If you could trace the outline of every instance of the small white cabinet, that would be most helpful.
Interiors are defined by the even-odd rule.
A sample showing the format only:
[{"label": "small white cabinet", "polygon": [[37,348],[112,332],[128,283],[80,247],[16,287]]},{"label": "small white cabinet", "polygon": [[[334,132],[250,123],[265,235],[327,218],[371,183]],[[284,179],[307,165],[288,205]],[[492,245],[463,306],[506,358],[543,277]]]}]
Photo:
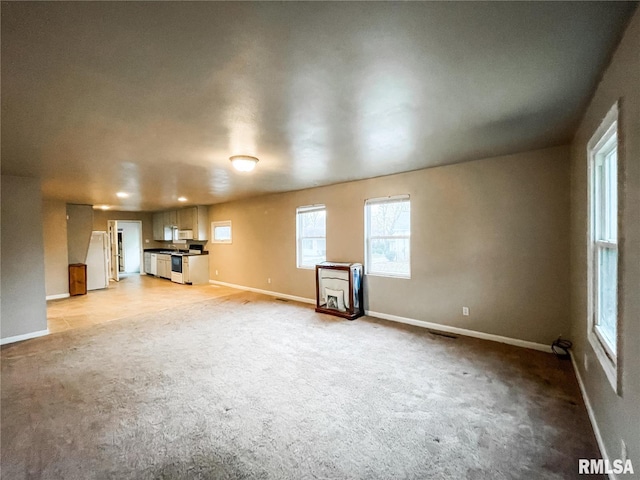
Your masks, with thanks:
[{"label": "small white cabinet", "polygon": [[151,273],[151,253],[149,252],[145,252],[144,255],[144,271],[147,275]]}]

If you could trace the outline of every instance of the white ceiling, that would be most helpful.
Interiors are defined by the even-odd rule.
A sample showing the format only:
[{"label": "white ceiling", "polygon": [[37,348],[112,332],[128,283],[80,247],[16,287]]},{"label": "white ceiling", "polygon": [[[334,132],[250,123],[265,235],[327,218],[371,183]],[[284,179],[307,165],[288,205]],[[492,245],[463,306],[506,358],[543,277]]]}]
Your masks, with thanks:
[{"label": "white ceiling", "polygon": [[[106,204],[125,210],[155,210],[176,205],[178,196],[185,195],[189,204],[209,204],[270,192],[293,190],[567,143],[636,2],[595,2],[397,2],[299,2],[230,3],[214,2],[22,2],[2,4],[2,174],[42,177],[44,195],[73,203]],[[233,172],[228,157],[235,154],[257,155],[261,160],[253,174]],[[115,198],[118,190],[132,194],[127,200]]]}]

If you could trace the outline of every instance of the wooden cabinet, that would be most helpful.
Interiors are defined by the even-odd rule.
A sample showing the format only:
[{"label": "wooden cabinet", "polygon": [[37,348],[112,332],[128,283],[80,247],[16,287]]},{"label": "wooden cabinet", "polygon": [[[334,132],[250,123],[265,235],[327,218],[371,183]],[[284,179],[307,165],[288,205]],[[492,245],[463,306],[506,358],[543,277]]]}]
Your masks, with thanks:
[{"label": "wooden cabinet", "polygon": [[159,241],[164,241],[164,212],[155,212],[153,215],[153,236],[154,240]]},{"label": "wooden cabinet", "polygon": [[171,278],[171,255],[159,254],[157,256],[157,277],[169,279]]},{"label": "wooden cabinet", "polygon": [[202,241],[207,240],[208,228],[208,210],[206,206],[197,206],[182,209],[157,212],[153,213],[153,236],[155,241],[173,241],[171,228],[176,227],[180,230],[192,231],[193,235],[190,239]]},{"label": "wooden cabinet", "polygon": [[174,227],[179,225],[177,217],[177,211],[175,210],[170,210],[163,212],[164,214],[164,226],[167,227]]},{"label": "wooden cabinet", "polygon": [[322,262],[316,266],[316,311],[338,316],[352,320],[364,315],[362,280],[363,276],[362,263],[344,263]]},{"label": "wooden cabinet", "polygon": [[207,227],[208,223],[208,209],[204,206],[196,206],[178,210],[178,229],[184,231],[191,231],[193,235],[191,239],[201,241],[207,240],[208,236],[207,235],[208,231]]},{"label": "wooden cabinet", "polygon": [[68,268],[69,278],[69,294],[72,296],[79,295],[83,295],[87,293],[86,272],[86,264],[70,264]]},{"label": "wooden cabinet", "polygon": [[[190,230],[194,231],[194,237],[195,235],[195,230],[197,230],[197,207],[191,207],[178,210],[177,214],[178,218],[178,230]],[[196,225],[196,228],[193,226]]]}]

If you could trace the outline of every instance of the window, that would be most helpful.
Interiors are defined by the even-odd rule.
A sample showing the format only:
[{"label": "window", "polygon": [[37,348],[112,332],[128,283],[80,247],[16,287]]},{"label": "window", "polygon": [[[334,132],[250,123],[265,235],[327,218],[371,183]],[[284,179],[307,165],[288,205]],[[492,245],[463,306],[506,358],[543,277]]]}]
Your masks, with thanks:
[{"label": "window", "polygon": [[589,222],[590,226],[589,251],[589,267],[590,297],[588,329],[589,340],[613,387],[617,390],[618,324],[618,307],[617,303],[618,281],[617,267],[618,263],[618,198],[617,189],[618,185],[617,132],[617,106],[614,105],[588,144],[590,207]]},{"label": "window", "polygon": [[297,226],[297,264],[298,268],[315,268],[315,265],[326,260],[326,207],[323,205],[315,205],[313,206],[299,207],[296,212]]},{"label": "window", "polygon": [[212,243],[232,243],[232,228],[231,221],[222,221],[218,222],[212,222]]},{"label": "window", "polygon": [[410,199],[408,194],[400,196],[370,199],[365,202],[365,260],[366,274],[410,278]]}]

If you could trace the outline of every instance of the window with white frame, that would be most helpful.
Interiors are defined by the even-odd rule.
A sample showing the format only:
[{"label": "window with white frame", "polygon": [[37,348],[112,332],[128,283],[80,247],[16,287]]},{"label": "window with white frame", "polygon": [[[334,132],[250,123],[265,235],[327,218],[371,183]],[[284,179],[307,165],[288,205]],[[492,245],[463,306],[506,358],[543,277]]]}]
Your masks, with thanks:
[{"label": "window with white frame", "polygon": [[325,205],[314,205],[310,206],[298,207],[296,211],[297,249],[297,268],[315,268],[315,264],[326,261],[326,209]]},{"label": "window with white frame", "polygon": [[212,222],[212,243],[232,243],[232,226],[231,221],[221,221],[217,222]]},{"label": "window with white frame", "polygon": [[617,390],[618,326],[618,206],[618,149],[617,122],[618,114],[617,105],[613,106],[588,144],[590,208],[589,213],[590,234],[589,243],[589,276],[590,288],[588,332],[588,338],[612,386]]},{"label": "window with white frame", "polygon": [[410,207],[410,199],[409,195],[370,199],[365,201],[365,270],[368,275],[377,275],[410,278],[410,240],[411,230]]}]

